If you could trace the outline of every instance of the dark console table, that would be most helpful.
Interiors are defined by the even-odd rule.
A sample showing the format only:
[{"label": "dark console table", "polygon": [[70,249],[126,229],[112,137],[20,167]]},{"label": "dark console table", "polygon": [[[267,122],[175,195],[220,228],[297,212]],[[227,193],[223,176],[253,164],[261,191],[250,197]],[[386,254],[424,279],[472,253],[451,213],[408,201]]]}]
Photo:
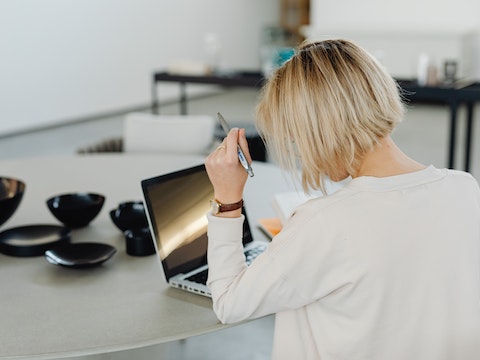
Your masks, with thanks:
[{"label": "dark console table", "polygon": [[228,72],[201,76],[189,75],[181,75],[171,74],[167,72],[157,72],[153,74],[152,89],[152,113],[159,113],[159,107],[157,83],[162,82],[172,82],[180,84],[180,114],[187,114],[187,103],[186,84],[201,84],[216,85],[228,88],[233,87],[261,88],[264,82],[264,77],[258,72],[240,71],[238,72]]},{"label": "dark console table", "polygon": [[[469,171],[470,169],[474,106],[476,102],[480,102],[480,82],[475,82],[467,84],[452,86],[419,86],[415,80],[397,79],[398,83],[404,91],[404,96],[407,100],[412,102],[436,104],[449,106],[450,112],[450,125],[448,151],[448,168],[454,168],[457,125],[457,115],[458,109],[461,105],[465,105],[467,109],[466,125],[464,139],[464,149],[465,153],[464,164],[464,170]],[[174,82],[180,84],[180,114],[187,114],[187,105],[186,84],[209,84],[216,85],[228,88],[235,87],[240,87],[261,88],[265,80],[261,73],[245,71],[247,72],[238,71],[199,76],[176,75],[165,72],[154,72],[152,80],[152,113],[159,113],[159,106],[157,84],[160,82]]]},{"label": "dark console table", "polygon": [[457,114],[459,106],[465,105],[467,110],[466,119],[466,125],[464,137],[464,171],[470,171],[472,139],[473,130],[474,108],[476,102],[480,102],[480,83],[476,82],[454,86],[419,86],[415,80],[404,80],[398,79],[398,83],[404,91],[404,97],[412,102],[437,104],[450,106],[450,121],[449,142],[448,155],[449,153],[448,167],[454,169],[457,122]]}]

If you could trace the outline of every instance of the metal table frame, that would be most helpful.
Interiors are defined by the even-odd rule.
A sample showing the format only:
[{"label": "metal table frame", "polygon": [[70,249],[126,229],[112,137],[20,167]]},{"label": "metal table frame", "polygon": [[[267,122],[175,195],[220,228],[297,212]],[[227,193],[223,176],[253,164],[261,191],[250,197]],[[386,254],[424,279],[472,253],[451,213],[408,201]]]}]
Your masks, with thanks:
[{"label": "metal table frame", "polygon": [[[480,102],[480,81],[467,84],[454,86],[419,86],[415,80],[407,79],[397,79],[398,83],[404,91],[404,97],[411,102],[447,105],[450,110],[449,137],[448,142],[448,168],[454,168],[455,162],[456,136],[458,123],[457,114],[460,106],[465,105],[467,110],[464,140],[464,171],[470,171],[472,140],[474,112],[475,103]],[[152,82],[152,112],[158,115],[160,106],[158,98],[158,82],[172,82],[180,84],[180,114],[187,114],[187,103],[186,84],[207,84],[216,85],[228,88],[237,87],[247,87],[260,89],[264,83],[264,76],[259,72],[244,72],[240,71],[199,76],[170,74],[163,71],[153,73]]]}]

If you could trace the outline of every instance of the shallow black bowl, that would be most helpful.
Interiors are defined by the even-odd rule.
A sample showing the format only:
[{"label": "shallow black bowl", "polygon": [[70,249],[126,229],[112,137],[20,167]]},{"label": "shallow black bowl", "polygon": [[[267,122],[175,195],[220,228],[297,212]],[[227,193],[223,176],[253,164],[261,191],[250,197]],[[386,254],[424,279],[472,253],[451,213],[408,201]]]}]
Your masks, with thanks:
[{"label": "shallow black bowl", "polygon": [[148,227],[148,221],[146,215],[144,206],[142,201],[129,201],[118,204],[120,205],[117,208],[110,211],[110,216],[112,221],[116,226],[119,229],[123,232],[126,230],[139,229]]},{"label": "shallow black bowl", "polygon": [[90,242],[86,243],[74,243],[64,244],[46,251],[45,254],[47,261],[53,264],[67,267],[78,268],[84,268],[99,265],[108,260],[116,253],[116,249],[114,247],[107,244]]},{"label": "shallow black bowl", "polygon": [[46,250],[64,243],[69,243],[71,236],[71,229],[64,226],[44,224],[36,224],[10,228],[1,232],[0,233],[0,252],[7,255],[21,257],[29,257],[43,255]]},{"label": "shallow black bowl", "polygon": [[23,197],[26,186],[24,182],[20,180],[12,178],[4,177],[0,177],[0,226],[4,224],[15,212]]},{"label": "shallow black bowl", "polygon": [[86,226],[97,216],[103,206],[105,199],[103,195],[92,193],[72,193],[70,194],[62,194],[49,198],[46,202],[49,209],[56,218],[65,225],[71,228],[78,228]]}]

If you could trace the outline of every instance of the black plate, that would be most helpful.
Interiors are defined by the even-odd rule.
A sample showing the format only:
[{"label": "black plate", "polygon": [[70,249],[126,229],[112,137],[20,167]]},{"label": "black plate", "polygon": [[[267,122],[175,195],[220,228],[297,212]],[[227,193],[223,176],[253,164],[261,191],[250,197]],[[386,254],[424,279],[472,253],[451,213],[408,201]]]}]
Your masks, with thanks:
[{"label": "black plate", "polygon": [[107,244],[88,242],[90,243],[71,243],[62,245],[46,251],[45,254],[47,261],[53,264],[68,267],[80,268],[85,267],[89,267],[101,264],[111,258],[116,252],[115,248]]},{"label": "black plate", "polygon": [[71,230],[67,227],[55,225],[30,225],[26,226],[12,228],[5,230],[0,233],[0,252],[1,252],[7,255],[23,257],[38,256],[42,255],[49,249],[69,241],[70,239]]}]

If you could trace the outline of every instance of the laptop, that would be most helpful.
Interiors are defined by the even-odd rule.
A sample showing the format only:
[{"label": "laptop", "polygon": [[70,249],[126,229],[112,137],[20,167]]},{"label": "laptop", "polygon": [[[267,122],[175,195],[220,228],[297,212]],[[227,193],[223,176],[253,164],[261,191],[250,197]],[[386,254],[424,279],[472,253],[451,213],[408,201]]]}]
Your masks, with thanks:
[{"label": "laptop", "polygon": [[[174,287],[205,296],[211,297],[211,293],[206,284],[208,274],[207,253],[207,221],[206,214],[210,209],[210,202],[214,193],[204,165],[203,164],[147,179],[141,181],[147,216],[157,255],[162,266],[166,281]],[[245,216],[243,231],[243,242],[247,264],[265,249],[266,243],[254,241],[244,207],[242,211]]]}]

